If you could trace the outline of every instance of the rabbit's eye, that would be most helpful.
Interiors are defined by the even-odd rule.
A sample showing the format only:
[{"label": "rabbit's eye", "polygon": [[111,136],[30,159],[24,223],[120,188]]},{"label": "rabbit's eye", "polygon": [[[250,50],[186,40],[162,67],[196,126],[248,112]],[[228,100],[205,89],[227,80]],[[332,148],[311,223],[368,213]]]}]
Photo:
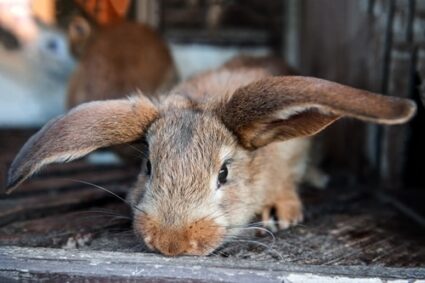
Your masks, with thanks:
[{"label": "rabbit's eye", "polygon": [[228,170],[227,165],[228,164],[224,163],[221,168],[218,175],[218,188],[222,185],[226,183],[227,182]]},{"label": "rabbit's eye", "polygon": [[146,175],[150,176],[151,174],[151,165],[150,160],[147,160],[146,167]]}]

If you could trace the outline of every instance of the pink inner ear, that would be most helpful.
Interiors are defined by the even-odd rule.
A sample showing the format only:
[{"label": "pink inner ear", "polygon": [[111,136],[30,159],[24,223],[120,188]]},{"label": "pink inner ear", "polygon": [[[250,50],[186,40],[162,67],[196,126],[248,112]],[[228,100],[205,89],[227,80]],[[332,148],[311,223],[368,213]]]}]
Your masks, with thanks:
[{"label": "pink inner ear", "polygon": [[240,142],[245,148],[252,149],[256,149],[275,141],[283,141],[299,137],[311,136],[319,132],[341,117],[341,116],[333,114],[323,114],[315,110],[308,110],[305,112],[295,114],[286,119],[276,119],[268,121],[262,121],[257,123],[253,123],[239,130],[238,134]]}]

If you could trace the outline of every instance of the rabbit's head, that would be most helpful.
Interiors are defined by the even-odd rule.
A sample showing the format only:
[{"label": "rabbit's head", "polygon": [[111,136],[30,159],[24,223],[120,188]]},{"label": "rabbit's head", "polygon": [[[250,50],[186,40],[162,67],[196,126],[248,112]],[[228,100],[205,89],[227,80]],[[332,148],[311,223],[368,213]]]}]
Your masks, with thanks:
[{"label": "rabbit's head", "polygon": [[[98,148],[144,139],[146,145],[142,169],[135,187],[130,196],[134,214],[134,231],[150,247],[167,255],[202,255],[210,253],[247,223],[262,204],[261,196],[253,194],[252,184],[261,185],[260,173],[274,157],[259,155],[257,150],[275,141],[284,141],[317,133],[342,116],[346,116],[384,124],[396,124],[408,121],[415,113],[415,104],[409,100],[382,96],[320,79],[305,77],[267,77],[260,72],[239,70],[232,72],[222,71],[195,79],[174,90],[170,96],[155,104],[142,95],[126,99],[86,103],[72,110],[66,115],[50,122],[29,140],[15,159],[9,171],[8,188],[13,189],[37,170],[48,163],[71,160],[85,155]],[[205,94],[211,99],[198,99]]]}]

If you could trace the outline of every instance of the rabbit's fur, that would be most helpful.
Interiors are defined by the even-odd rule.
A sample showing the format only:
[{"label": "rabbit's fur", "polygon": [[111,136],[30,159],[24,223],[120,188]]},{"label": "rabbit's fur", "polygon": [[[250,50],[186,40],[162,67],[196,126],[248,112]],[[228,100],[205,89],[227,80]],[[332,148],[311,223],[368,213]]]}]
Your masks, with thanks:
[{"label": "rabbit's fur", "polygon": [[[302,206],[297,191],[297,184],[305,172],[309,136],[315,134],[342,116],[347,116],[383,124],[397,124],[406,122],[415,114],[416,106],[410,100],[386,97],[323,80],[306,77],[274,77],[265,69],[225,66],[219,69],[199,75],[174,88],[169,94],[153,102],[141,94],[127,99],[87,103],[75,108],[66,115],[49,123],[28,141],[16,158],[9,171],[8,188],[13,189],[42,166],[49,163],[74,159],[82,156],[98,148],[143,139],[147,145],[140,175],[128,198],[132,204],[134,215],[134,231],[149,247],[166,255],[204,255],[210,253],[246,225],[255,214],[261,214],[264,220],[270,219],[270,210],[275,207],[279,228],[285,228],[302,220]],[[226,167],[228,175],[224,182],[220,176]]]},{"label": "rabbit's fur", "polygon": [[109,27],[97,27],[81,17],[74,17],[70,24],[69,31],[70,46],[75,56],[79,58],[79,64],[70,79],[68,93],[68,106],[72,107],[85,102],[99,100],[120,98],[137,89],[142,91],[147,95],[153,95],[157,92],[170,89],[178,80],[177,71],[170,51],[164,39],[150,27],[142,23],[124,22]]}]

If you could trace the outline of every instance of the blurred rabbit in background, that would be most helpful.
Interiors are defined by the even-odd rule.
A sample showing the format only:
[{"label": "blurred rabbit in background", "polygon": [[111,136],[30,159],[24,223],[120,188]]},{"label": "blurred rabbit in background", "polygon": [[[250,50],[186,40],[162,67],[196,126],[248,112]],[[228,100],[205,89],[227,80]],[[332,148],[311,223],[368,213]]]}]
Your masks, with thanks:
[{"label": "blurred rabbit in background", "polygon": [[3,31],[8,34],[9,41],[16,41],[15,45],[11,45],[6,42],[0,45],[0,82],[2,89],[0,96],[1,105],[0,118],[0,124],[10,126],[39,126],[51,118],[65,111],[64,102],[67,82],[70,74],[74,68],[75,62],[69,50],[68,39],[64,33],[38,20],[31,9],[30,1],[9,2],[0,2],[0,25]]},{"label": "blurred rabbit in background", "polygon": [[170,50],[167,44],[155,30],[145,24],[126,21],[125,17],[130,1],[115,2],[107,1],[102,1],[102,9],[96,8],[94,1],[77,1],[87,18],[75,16],[69,26],[69,36],[72,51],[79,60],[79,64],[70,81],[68,95],[68,106],[72,107],[78,104],[89,101],[124,97],[137,90],[149,96],[161,91],[170,89],[177,81],[178,76]]}]

